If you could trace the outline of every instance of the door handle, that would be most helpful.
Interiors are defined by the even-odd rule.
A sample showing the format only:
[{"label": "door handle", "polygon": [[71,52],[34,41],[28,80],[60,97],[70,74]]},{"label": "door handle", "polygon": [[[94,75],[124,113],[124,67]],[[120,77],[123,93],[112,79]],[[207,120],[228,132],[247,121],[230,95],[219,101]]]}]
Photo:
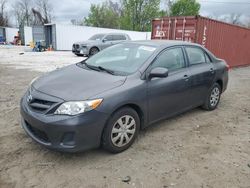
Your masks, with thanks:
[{"label": "door handle", "polygon": [[213,68],[211,68],[210,71],[213,75],[214,73],[215,72]]},{"label": "door handle", "polygon": [[189,76],[188,75],[184,75],[183,78],[186,82],[187,81],[189,80]]}]

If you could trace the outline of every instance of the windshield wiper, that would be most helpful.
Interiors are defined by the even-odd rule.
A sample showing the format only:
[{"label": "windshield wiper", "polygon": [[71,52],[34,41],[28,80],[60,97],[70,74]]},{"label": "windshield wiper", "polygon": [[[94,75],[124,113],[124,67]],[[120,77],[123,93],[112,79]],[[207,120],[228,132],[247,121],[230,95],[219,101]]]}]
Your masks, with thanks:
[{"label": "windshield wiper", "polygon": [[87,67],[87,68],[98,71],[104,71],[110,74],[115,75],[114,71],[107,69],[101,66],[96,66],[90,65],[85,62],[80,62]]},{"label": "windshield wiper", "polygon": [[114,71],[107,69],[101,66],[96,67],[100,70],[101,70],[113,75],[115,74]]},{"label": "windshield wiper", "polygon": [[80,62],[88,68],[96,71],[100,71],[100,69],[98,67],[90,65],[85,62]]}]

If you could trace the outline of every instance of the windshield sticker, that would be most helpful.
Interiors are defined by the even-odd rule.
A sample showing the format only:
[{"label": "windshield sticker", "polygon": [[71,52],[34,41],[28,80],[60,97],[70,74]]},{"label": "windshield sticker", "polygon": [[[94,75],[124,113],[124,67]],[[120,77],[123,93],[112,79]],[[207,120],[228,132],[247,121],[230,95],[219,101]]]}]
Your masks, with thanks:
[{"label": "windshield sticker", "polygon": [[148,46],[140,46],[139,49],[152,52],[156,50],[156,48]]}]

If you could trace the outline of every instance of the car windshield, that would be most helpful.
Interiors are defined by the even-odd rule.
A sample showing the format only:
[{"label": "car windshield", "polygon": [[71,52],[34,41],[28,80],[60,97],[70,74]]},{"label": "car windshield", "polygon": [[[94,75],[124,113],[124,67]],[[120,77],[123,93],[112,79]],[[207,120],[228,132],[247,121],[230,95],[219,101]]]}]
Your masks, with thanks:
[{"label": "car windshield", "polygon": [[137,71],[148,58],[153,54],[156,49],[155,47],[146,45],[125,43],[121,44],[115,45],[104,50],[96,54],[90,58],[85,61],[86,64],[91,66],[104,68],[114,72],[115,74],[122,75],[128,75],[133,73]]},{"label": "car windshield", "polygon": [[102,34],[99,34],[95,35],[88,39],[91,40],[102,40],[102,38],[106,35]]}]

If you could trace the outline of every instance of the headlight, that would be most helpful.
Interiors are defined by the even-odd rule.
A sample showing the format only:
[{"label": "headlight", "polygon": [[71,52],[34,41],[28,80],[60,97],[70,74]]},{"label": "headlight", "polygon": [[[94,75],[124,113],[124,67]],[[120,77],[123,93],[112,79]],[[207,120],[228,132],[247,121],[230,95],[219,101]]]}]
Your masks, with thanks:
[{"label": "headlight", "polygon": [[60,105],[56,111],[55,110],[54,114],[67,115],[76,115],[88,111],[92,110],[96,108],[100,105],[103,100],[104,99],[97,99],[93,100],[81,101],[76,101],[66,102]]}]

